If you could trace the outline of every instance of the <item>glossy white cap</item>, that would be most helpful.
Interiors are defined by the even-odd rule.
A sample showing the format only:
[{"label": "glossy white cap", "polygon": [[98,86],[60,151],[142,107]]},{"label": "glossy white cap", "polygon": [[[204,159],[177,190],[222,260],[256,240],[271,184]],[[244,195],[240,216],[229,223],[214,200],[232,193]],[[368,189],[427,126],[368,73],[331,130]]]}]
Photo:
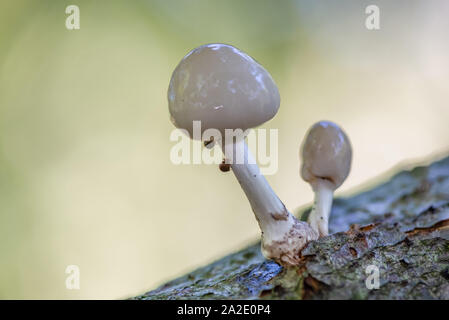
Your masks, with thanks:
[{"label": "glossy white cap", "polygon": [[328,121],[320,121],[312,126],[309,130],[302,146],[302,160],[301,175],[304,180],[310,183],[314,191],[320,184],[325,183],[330,189],[334,190],[340,186],[348,176],[351,167],[352,149],[350,142],[347,136],[339,126],[332,122]]},{"label": "glossy white cap", "polygon": [[280,100],[278,89],[271,76],[262,66],[249,56],[231,45],[221,44],[207,44],[194,49],[183,58],[174,71],[171,78],[168,93],[169,110],[172,121],[176,127],[186,129],[192,137],[192,122],[200,119],[202,131],[214,127],[224,133],[224,129],[240,129],[244,130],[258,126],[274,117],[279,108]]}]

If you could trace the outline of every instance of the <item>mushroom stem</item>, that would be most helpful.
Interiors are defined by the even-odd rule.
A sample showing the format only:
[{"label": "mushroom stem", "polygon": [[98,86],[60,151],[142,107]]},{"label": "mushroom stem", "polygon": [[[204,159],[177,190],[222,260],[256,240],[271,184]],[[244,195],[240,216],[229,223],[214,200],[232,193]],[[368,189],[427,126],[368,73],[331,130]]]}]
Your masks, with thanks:
[{"label": "mushroom stem", "polygon": [[[275,193],[264,176],[262,175],[256,162],[244,139],[242,139],[234,144],[233,153],[233,157],[234,161],[231,162],[231,168],[247,197],[261,229],[264,234],[272,239],[277,239],[283,235],[277,232],[286,224],[287,218],[290,214],[282,202]],[[226,159],[230,160],[226,153],[224,149]],[[238,162],[239,156],[242,161],[243,163]]]},{"label": "mushroom stem", "polygon": [[[299,262],[301,249],[310,241],[318,239],[318,234],[306,223],[298,220],[287,210],[285,206],[275,193],[261,172],[244,139],[240,139],[231,146],[223,146],[223,150],[226,160],[231,162],[231,167],[236,177],[249,201],[262,232],[262,252],[266,258],[274,260],[284,266],[295,265]],[[233,149],[233,154],[229,156],[229,149]]]},{"label": "mushroom stem", "polygon": [[333,189],[327,185],[326,181],[322,181],[318,183],[314,189],[315,195],[314,204],[311,211],[309,216],[308,221],[310,225],[315,231],[319,233],[320,237],[327,236],[329,233],[328,228],[329,222],[329,218],[332,206],[333,198]]}]

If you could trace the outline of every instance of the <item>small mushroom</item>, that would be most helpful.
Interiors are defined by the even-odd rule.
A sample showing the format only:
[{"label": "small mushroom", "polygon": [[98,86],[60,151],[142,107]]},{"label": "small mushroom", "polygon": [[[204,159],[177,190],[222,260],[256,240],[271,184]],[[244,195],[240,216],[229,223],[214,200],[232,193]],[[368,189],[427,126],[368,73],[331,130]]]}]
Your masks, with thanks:
[{"label": "small mushroom", "polygon": [[[187,54],[175,69],[171,78],[168,93],[169,109],[172,121],[176,127],[186,129],[192,137],[193,121],[201,121],[201,130],[216,129],[224,135],[226,129],[240,129],[244,130],[258,126],[273,118],[279,109],[280,99],[278,90],[270,74],[251,57],[234,47],[226,44],[209,44],[198,47]],[[299,221],[287,210],[261,173],[242,136],[228,142],[225,135],[224,143],[220,143],[225,157],[248,199],[262,232],[262,251],[265,257],[272,259],[285,266],[297,264],[300,258],[300,250],[311,240],[317,240],[318,234],[305,222]],[[243,156],[240,161],[236,159],[239,154]]]},{"label": "small mushroom", "polygon": [[317,231],[321,237],[328,235],[328,226],[333,198],[333,193],[344,181],[347,177],[350,171],[352,155],[352,150],[350,142],[347,136],[337,124],[329,121],[320,121],[312,126],[309,130],[303,143],[301,152],[302,160],[301,175],[304,180],[310,184],[315,194],[315,199],[314,204],[309,216],[308,221],[313,229]]}]

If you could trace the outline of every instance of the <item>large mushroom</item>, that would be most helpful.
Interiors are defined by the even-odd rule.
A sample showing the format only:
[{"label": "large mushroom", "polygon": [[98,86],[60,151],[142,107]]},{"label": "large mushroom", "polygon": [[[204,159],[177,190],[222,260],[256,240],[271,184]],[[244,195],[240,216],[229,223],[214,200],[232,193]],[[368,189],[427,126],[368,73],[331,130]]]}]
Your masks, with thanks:
[{"label": "large mushroom", "polygon": [[209,44],[198,47],[187,54],[176,67],[171,78],[168,93],[169,109],[172,121],[176,127],[187,130],[193,137],[193,121],[201,121],[201,130],[218,129],[226,139],[220,143],[225,157],[247,197],[258,222],[262,233],[262,251],[265,257],[273,260],[285,266],[296,265],[300,258],[300,251],[309,241],[317,239],[319,235],[305,222],[299,221],[287,210],[261,173],[242,135],[236,137],[236,141],[226,138],[226,129],[239,129],[244,130],[258,126],[273,118],[279,109],[280,99],[278,89],[269,73],[251,57],[231,45],[221,44]]},{"label": "large mushroom", "polygon": [[319,233],[320,237],[327,236],[329,220],[333,199],[333,193],[344,181],[347,177],[350,171],[352,156],[352,148],[348,137],[338,125],[329,121],[321,121],[314,124],[309,130],[303,143],[301,150],[302,164],[300,172],[303,179],[310,184],[315,194],[315,201],[309,216],[308,221],[313,229]]}]

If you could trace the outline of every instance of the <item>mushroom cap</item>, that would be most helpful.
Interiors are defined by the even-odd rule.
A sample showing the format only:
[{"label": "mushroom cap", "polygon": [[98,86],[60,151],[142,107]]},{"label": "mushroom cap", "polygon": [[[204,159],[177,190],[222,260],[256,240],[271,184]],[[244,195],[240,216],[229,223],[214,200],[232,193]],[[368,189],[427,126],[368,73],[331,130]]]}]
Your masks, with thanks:
[{"label": "mushroom cap", "polygon": [[301,149],[302,159],[301,175],[303,179],[311,184],[314,191],[323,181],[329,187],[334,190],[340,186],[348,176],[350,170],[352,157],[352,148],[348,137],[338,125],[329,121],[320,121],[312,126],[309,130],[304,141]]},{"label": "mushroom cap", "polygon": [[271,76],[263,67],[252,58],[238,49],[230,45],[216,43],[204,45],[192,50],[183,58],[174,71],[171,78],[168,91],[169,110],[172,121],[176,127],[188,130],[192,138],[192,121],[201,121],[201,131],[211,128],[218,129],[223,133],[225,129],[240,129],[244,130],[258,126],[274,117],[279,108],[280,100],[278,89]]}]

